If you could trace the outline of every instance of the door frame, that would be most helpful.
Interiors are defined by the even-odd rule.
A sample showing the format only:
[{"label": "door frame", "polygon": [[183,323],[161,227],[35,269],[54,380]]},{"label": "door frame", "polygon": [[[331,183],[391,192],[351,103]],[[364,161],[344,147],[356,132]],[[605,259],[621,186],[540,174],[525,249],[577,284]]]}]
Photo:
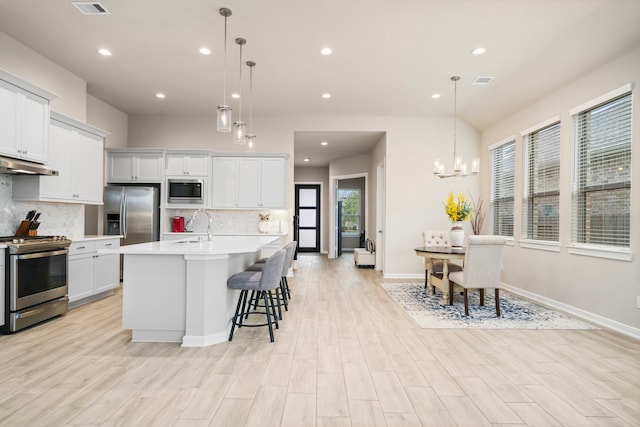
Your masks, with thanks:
[{"label": "door frame", "polygon": [[386,200],[385,201],[386,194],[385,163],[385,159],[383,158],[376,168],[376,230],[375,270],[379,271],[384,271],[384,259],[386,235],[385,236]]},{"label": "door frame", "polygon": [[296,212],[296,205],[295,201],[297,197],[297,193],[296,188],[297,185],[319,185],[320,189],[319,194],[320,214],[319,229],[320,227],[319,246],[319,253],[327,253],[323,249],[325,245],[324,238],[325,217],[324,213],[325,207],[323,202],[324,194],[324,183],[321,181],[294,181],[294,216]]},{"label": "door frame", "polygon": [[368,235],[366,231],[369,223],[369,218],[368,207],[370,198],[369,197],[369,185],[368,172],[363,172],[359,173],[344,175],[332,175],[329,177],[330,189],[329,197],[330,196],[329,204],[333,213],[333,214],[329,216],[329,247],[328,258],[336,258],[339,227],[337,223],[337,201],[338,181],[340,180],[365,177],[365,215],[363,231],[365,232],[365,236]]}]

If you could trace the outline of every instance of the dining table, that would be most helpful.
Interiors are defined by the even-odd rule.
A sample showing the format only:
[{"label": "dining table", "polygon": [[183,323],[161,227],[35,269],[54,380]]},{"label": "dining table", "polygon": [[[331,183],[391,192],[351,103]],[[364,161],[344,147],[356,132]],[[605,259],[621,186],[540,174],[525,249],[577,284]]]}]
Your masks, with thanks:
[{"label": "dining table", "polygon": [[[442,305],[453,305],[453,287],[448,278],[449,272],[449,261],[454,260],[464,260],[465,254],[465,248],[454,246],[426,246],[414,248],[415,254],[424,258],[425,272],[425,286],[431,296],[435,293],[435,288],[441,289],[442,295]],[[434,267],[434,262],[438,260],[442,262],[442,272],[435,272]]]}]

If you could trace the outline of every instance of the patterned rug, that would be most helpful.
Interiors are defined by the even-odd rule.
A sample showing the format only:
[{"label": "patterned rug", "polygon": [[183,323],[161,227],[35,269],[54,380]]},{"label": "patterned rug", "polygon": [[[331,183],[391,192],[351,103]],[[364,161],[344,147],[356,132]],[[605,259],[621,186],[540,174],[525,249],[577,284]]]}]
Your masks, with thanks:
[{"label": "patterned rug", "polygon": [[423,283],[383,283],[382,286],[397,303],[423,328],[469,328],[492,329],[583,329],[592,330],[597,328],[589,324],[564,314],[541,306],[520,298],[503,290],[500,291],[501,318],[496,317],[494,294],[493,290],[486,290],[485,295],[485,306],[479,306],[479,292],[469,292],[469,317],[465,316],[463,297],[459,292],[455,294],[453,306],[441,305],[442,295],[438,289],[433,297],[426,292]]}]

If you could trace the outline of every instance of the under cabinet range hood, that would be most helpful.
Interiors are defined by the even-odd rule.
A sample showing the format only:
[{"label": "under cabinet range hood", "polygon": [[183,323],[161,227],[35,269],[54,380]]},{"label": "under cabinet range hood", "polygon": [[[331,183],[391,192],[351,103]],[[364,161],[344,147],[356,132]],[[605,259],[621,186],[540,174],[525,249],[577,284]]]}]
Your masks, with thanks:
[{"label": "under cabinet range hood", "polygon": [[55,176],[59,175],[58,171],[49,168],[42,164],[0,156],[0,173],[4,174],[21,175],[38,175]]}]

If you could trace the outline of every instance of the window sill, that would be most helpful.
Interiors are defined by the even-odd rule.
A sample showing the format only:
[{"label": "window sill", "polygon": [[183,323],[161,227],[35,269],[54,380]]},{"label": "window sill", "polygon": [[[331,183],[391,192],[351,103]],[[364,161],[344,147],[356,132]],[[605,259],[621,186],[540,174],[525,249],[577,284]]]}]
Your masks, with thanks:
[{"label": "window sill", "polygon": [[609,246],[603,246],[580,244],[569,244],[567,248],[568,253],[572,254],[595,257],[626,261],[632,261],[632,255],[629,248],[620,248]]},{"label": "window sill", "polygon": [[519,242],[520,247],[524,248],[541,250],[555,252],[560,252],[560,242],[528,239],[524,239]]}]

